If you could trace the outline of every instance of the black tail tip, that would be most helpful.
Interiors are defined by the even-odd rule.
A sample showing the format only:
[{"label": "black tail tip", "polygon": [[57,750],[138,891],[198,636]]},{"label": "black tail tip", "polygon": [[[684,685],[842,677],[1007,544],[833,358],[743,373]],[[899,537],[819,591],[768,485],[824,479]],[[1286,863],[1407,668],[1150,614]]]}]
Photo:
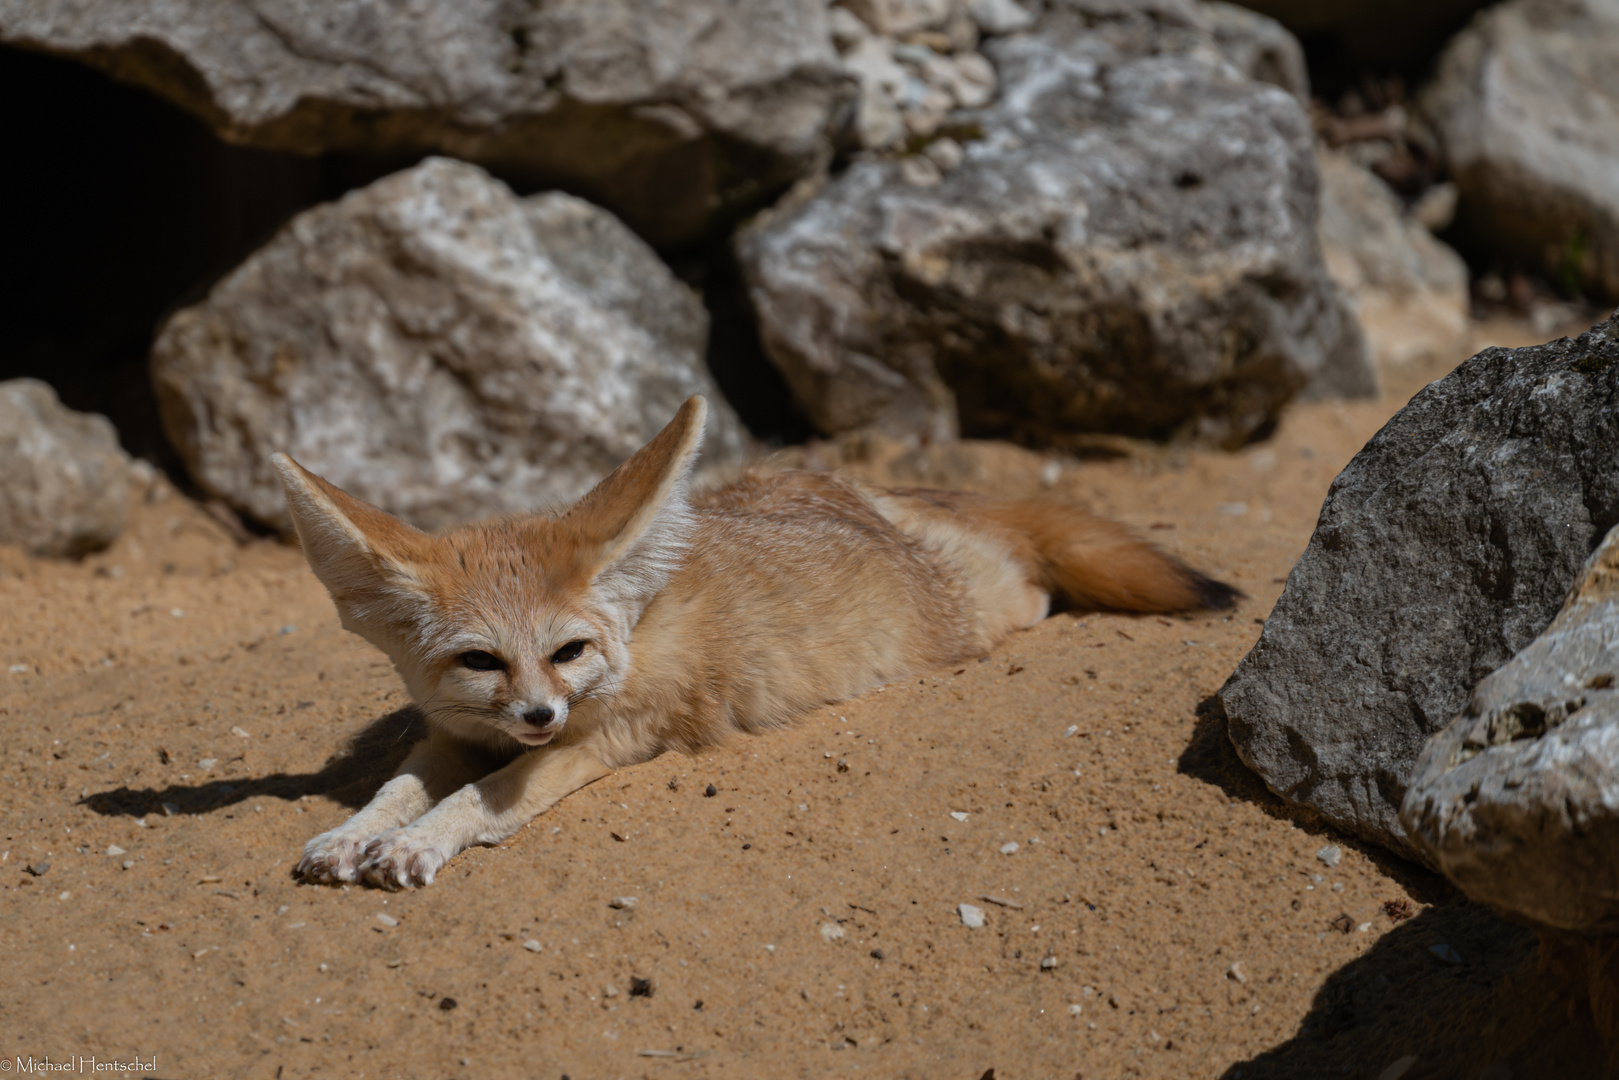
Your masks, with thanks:
[{"label": "black tail tip", "polygon": [[1223,611],[1233,609],[1239,600],[1246,598],[1244,593],[1232,586],[1193,571],[1191,575],[1193,588],[1196,590],[1201,606],[1208,610]]}]

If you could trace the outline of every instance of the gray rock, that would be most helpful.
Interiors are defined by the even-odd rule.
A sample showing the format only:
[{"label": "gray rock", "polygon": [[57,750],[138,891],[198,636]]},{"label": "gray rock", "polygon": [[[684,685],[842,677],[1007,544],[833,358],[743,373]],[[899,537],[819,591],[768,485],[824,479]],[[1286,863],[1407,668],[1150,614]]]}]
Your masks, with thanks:
[{"label": "gray rock", "polygon": [[398,156],[441,152],[489,166],[524,184],[567,187],[615,211],[655,244],[683,243],[772,195],[826,162],[855,97],[854,85],[841,71],[831,43],[824,0],[559,0],[542,4],[492,0],[424,0],[400,7],[355,0],[169,0],[159,4],[120,0],[0,0],[0,42],[72,57],[165,97],[208,122],[223,138],[239,144],[311,154],[337,149]]},{"label": "gray rock", "polygon": [[703,306],[632,233],[603,211],[569,195],[549,194],[521,200],[475,165],[431,159],[295,218],[267,245],[219,283],[204,302],[173,315],[153,347],[152,370],[166,430],[199,486],[256,519],[284,529],[291,527],[269,455],[281,449],[361,498],[428,528],[575,499],[655,433],[687,395],[701,392],[711,399],[707,461],[735,461],[745,448],[742,429],[703,366],[707,321]]},{"label": "gray rock", "polygon": [[1212,0],[1204,5],[1204,14],[1220,52],[1249,78],[1281,87],[1309,107],[1310,87],[1304,52],[1298,40],[1276,20],[1223,0]]},{"label": "gray rock", "polygon": [[1560,612],[1543,634],[1476,687],[1464,713],[1430,741],[1419,757],[1400,817],[1414,845],[1469,896],[1544,928],[1609,935],[1619,931],[1619,529],[1615,527],[1587,564]]},{"label": "gray rock", "polygon": [[1423,67],[1474,12],[1489,5],[1489,0],[1330,0],[1243,0],[1243,5],[1277,19],[1296,35],[1329,41],[1353,62],[1379,69],[1413,69]]},{"label": "gray rock", "polygon": [[1448,47],[1420,103],[1441,142],[1451,174],[1459,189],[1458,227],[1541,268],[1553,279],[1619,300],[1619,77],[1619,5],[1610,0],[1511,0],[1482,15]]},{"label": "gray rock", "polygon": [[1321,179],[1319,235],[1328,272],[1356,314],[1383,371],[1404,367],[1425,356],[1460,356],[1471,333],[1467,267],[1459,255],[1416,222],[1407,219],[1397,195],[1375,174],[1338,152],[1322,148],[1318,157]]},{"label": "gray rock", "polygon": [[926,156],[862,160],[818,190],[803,189],[742,233],[737,246],[767,351],[817,425],[828,434],[872,426],[893,434],[947,438],[958,432],[1053,445],[1091,431],[1162,437],[1185,434],[1228,445],[1240,444],[1271,423],[1285,403],[1313,380],[1346,392],[1368,392],[1373,384],[1362,337],[1324,271],[1316,238],[1316,176],[1310,123],[1295,99],[1276,88],[1245,79],[1218,53],[1198,5],[1089,1],[1048,9],[1035,30],[983,44],[998,71],[1001,95],[986,109],[955,111],[938,131],[962,145],[960,164],[946,175]]},{"label": "gray rock", "polygon": [[0,543],[19,544],[40,555],[77,556],[110,544],[124,528],[131,491],[131,460],[121,447],[114,427],[104,416],[74,412],[62,405],[50,385],[27,378],[0,382]]},{"label": "gray rock", "polygon": [[1469,688],[1529,643],[1548,624],[1596,543],[1619,519],[1619,322],[1619,316],[1578,337],[1520,350],[1487,349],[1417,394],[1356,456],[1331,485],[1316,529],[1255,645],[1218,694],[1240,757],[1281,797],[1312,807],[1335,825],[1407,854],[1417,854],[1396,818],[1416,761],[1427,740],[1463,708]]}]

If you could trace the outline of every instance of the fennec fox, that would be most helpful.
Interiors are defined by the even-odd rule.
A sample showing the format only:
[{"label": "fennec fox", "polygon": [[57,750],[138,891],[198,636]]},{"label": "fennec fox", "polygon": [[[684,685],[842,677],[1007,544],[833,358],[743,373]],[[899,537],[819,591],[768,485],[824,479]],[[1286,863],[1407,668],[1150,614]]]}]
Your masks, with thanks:
[{"label": "fennec fox", "polygon": [[1136,540],[1120,526],[1055,503],[998,499],[944,491],[883,489],[820,473],[751,474],[710,494],[688,494],[688,477],[703,434],[706,403],[693,396],[664,430],[563,515],[501,518],[432,536],[348,495],[281,454],[275,457],[305,554],[348,627],[387,653],[428,722],[429,733],[367,807],[307,845],[298,871],[313,881],[364,880],[390,888],[426,885],[457,852],[473,844],[499,842],[571,792],[620,767],[780,724],[811,708],[987,651],[1008,634],[1044,619],[1052,602],[1143,612],[1229,606],[1237,593]]}]

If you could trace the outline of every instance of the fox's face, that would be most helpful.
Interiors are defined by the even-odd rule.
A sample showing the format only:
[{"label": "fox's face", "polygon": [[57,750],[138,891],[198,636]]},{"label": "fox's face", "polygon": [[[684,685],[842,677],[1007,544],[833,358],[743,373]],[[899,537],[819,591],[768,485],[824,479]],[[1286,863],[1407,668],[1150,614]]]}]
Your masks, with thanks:
[{"label": "fox's face", "polygon": [[428,720],[467,739],[503,748],[540,746],[557,738],[582,703],[614,693],[628,669],[630,635],[641,615],[682,557],[689,525],[686,482],[701,439],[706,404],[693,397],[664,431],[564,514],[492,521],[431,536],[341,491],[280,454],[275,459],[306,556],[335,601],[344,624],[387,653]]}]

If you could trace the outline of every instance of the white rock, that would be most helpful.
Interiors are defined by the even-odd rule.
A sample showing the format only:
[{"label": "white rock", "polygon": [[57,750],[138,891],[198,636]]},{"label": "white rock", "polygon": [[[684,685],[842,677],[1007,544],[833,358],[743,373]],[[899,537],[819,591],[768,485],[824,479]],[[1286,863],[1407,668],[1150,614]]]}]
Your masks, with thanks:
[{"label": "white rock", "polygon": [[846,7],[878,33],[896,37],[943,26],[952,13],[953,0],[841,0],[840,6]]},{"label": "white rock", "polygon": [[388,927],[396,927],[400,924],[398,920],[384,913],[377,913],[376,917],[379,922]]},{"label": "white rock", "polygon": [[543,949],[543,945],[536,939],[529,939],[523,943],[523,947],[527,950],[534,953],[540,953]]},{"label": "white rock", "polygon": [[943,178],[940,170],[930,159],[920,156],[906,157],[901,165],[901,179],[909,186],[923,188],[937,186]]},{"label": "white rock", "polygon": [[820,928],[820,934],[825,941],[830,942],[836,941],[844,938],[846,934],[845,930],[835,922],[828,921],[822,924]]},{"label": "white rock", "polygon": [[116,845],[109,845],[104,853],[108,856],[120,856],[126,854],[126,850]]},{"label": "white rock", "polygon": [[952,811],[950,814],[951,817],[959,822],[964,822],[968,820],[969,815],[967,812],[957,811]]},{"label": "white rock", "polygon": [[1420,1059],[1415,1055],[1405,1055],[1394,1061],[1379,1074],[1378,1080],[1401,1080],[1418,1064]]},{"label": "white rock", "polygon": [[866,24],[846,8],[834,7],[829,12],[829,26],[835,45],[841,50],[846,50],[870,37],[872,32]]},{"label": "white rock", "polygon": [[106,417],[72,411],[61,404],[53,388],[31,378],[0,382],[0,543],[16,543],[40,555],[75,556],[106,546],[121,533],[131,495],[130,459],[120,446],[117,433]]},{"label": "white rock", "polygon": [[638,905],[638,898],[633,896],[622,896],[611,899],[608,905],[612,908],[622,910],[634,910]]},{"label": "white rock", "polygon": [[1019,844],[1014,841],[1010,841],[999,847],[999,852],[1004,855],[1010,855],[1019,850]]},{"label": "white rock", "polygon": [[958,907],[958,913],[963,924],[969,928],[980,928],[986,925],[985,913],[983,909],[968,903],[960,903]]},{"label": "white rock", "polygon": [[1316,858],[1329,867],[1336,867],[1340,864],[1342,856],[1341,849],[1336,845],[1329,845],[1320,849],[1316,854]]},{"label": "white rock", "polygon": [[946,137],[933,140],[924,149],[924,154],[944,173],[951,172],[960,165],[964,155],[961,145],[953,139]]},{"label": "white rock", "polygon": [[217,758],[202,758],[198,762],[198,768],[206,770],[214,767],[217,763]]},{"label": "white rock", "polygon": [[1013,33],[1026,29],[1034,23],[1033,15],[1013,0],[969,0],[966,11],[985,35],[999,35]]}]

